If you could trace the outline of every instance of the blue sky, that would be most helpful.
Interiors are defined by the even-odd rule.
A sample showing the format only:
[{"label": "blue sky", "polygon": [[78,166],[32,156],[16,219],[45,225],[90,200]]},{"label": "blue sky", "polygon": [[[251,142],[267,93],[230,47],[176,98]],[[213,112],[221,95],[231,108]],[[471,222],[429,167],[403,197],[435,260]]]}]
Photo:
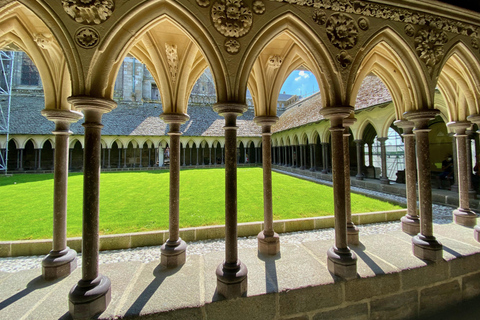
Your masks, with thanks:
[{"label": "blue sky", "polygon": [[296,70],[291,73],[287,78],[284,84],[281,89],[280,93],[294,94],[303,96],[304,97],[310,95],[315,92],[319,91],[319,87],[314,75],[308,71],[303,71]]}]

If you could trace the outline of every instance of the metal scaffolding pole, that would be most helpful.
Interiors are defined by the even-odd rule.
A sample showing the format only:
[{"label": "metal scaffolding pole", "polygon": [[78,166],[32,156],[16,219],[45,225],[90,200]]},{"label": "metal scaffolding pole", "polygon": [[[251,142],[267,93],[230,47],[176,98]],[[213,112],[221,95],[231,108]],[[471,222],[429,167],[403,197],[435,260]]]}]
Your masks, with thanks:
[{"label": "metal scaffolding pole", "polygon": [[10,114],[12,91],[14,63],[15,51],[0,51],[0,66],[1,70],[0,83],[0,136],[5,135],[6,137],[4,150],[0,150],[0,172],[7,174],[9,136]]}]

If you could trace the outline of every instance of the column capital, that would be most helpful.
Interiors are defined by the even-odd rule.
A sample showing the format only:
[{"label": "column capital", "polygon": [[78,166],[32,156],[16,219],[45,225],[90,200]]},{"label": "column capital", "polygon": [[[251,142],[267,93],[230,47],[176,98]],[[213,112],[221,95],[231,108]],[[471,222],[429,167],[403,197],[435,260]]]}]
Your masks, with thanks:
[{"label": "column capital", "polygon": [[414,122],[416,130],[421,129],[427,129],[428,127],[428,122],[440,113],[440,111],[436,109],[422,109],[420,110],[408,111],[403,114],[403,115],[406,120]]},{"label": "column capital", "polygon": [[377,137],[377,141],[381,142],[382,143],[383,143],[388,140],[388,137]]},{"label": "column capital", "polygon": [[394,124],[395,126],[402,129],[404,135],[411,134],[413,134],[413,129],[415,125],[413,121],[402,120],[398,120],[394,122]]},{"label": "column capital", "polygon": [[355,142],[355,143],[359,145],[365,144],[364,140],[362,139],[357,139],[353,141]]},{"label": "column capital", "polygon": [[163,112],[159,117],[166,123],[171,124],[182,124],[189,120],[190,118],[187,114],[181,113],[167,113]]},{"label": "column capital", "polygon": [[467,130],[470,126],[471,128],[472,123],[468,121],[453,121],[447,123],[447,126],[451,128],[455,131],[456,135],[456,136],[461,135],[465,135],[466,133],[466,128]]},{"label": "column capital", "polygon": [[480,114],[474,114],[469,116],[468,115],[467,120],[476,124],[480,126]]},{"label": "column capital", "polygon": [[246,104],[240,103],[217,103],[213,105],[213,110],[219,114],[219,115],[224,116],[229,114],[233,114],[237,116],[241,115],[248,110],[248,106]]},{"label": "column capital", "polygon": [[257,125],[262,126],[272,126],[276,124],[279,119],[279,117],[275,116],[256,116],[255,118],[254,116],[254,121]]},{"label": "column capital", "polygon": [[117,103],[111,99],[99,98],[88,96],[72,96],[66,99],[71,104],[77,109],[82,110],[90,110],[100,114],[107,113],[111,111],[117,107]]},{"label": "column capital", "polygon": [[353,107],[349,106],[338,106],[334,107],[333,106],[329,107],[321,108],[320,113],[324,118],[329,119],[333,119],[337,118],[344,119],[350,116],[351,112],[355,109]]},{"label": "column capital", "polygon": [[73,123],[83,118],[83,114],[81,112],[70,110],[49,109],[45,109],[41,111],[41,114],[50,121],[55,122],[60,122]]},{"label": "column capital", "polygon": [[343,120],[343,125],[346,129],[347,128],[354,124],[357,120],[353,115],[353,113],[351,113],[348,117]]}]

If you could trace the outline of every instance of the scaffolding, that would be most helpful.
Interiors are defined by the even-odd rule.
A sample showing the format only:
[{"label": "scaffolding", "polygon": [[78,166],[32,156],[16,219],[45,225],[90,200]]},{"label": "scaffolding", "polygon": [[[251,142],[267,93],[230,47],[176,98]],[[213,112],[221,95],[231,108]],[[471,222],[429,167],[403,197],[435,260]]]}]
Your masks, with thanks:
[{"label": "scaffolding", "polygon": [[8,163],[8,153],[10,122],[10,111],[12,92],[13,76],[15,52],[13,51],[0,51],[0,66],[1,70],[0,81],[0,136],[5,135],[5,147],[0,152],[0,171],[7,175]]}]

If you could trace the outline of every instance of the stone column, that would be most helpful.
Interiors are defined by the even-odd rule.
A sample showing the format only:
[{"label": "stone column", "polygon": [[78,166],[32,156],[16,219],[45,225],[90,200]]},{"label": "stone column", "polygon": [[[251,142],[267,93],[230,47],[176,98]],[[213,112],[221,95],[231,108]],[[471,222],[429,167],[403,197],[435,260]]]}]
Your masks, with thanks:
[{"label": "stone column", "polygon": [[347,220],[347,240],[348,244],[357,245],[359,244],[359,230],[357,226],[353,223],[351,213],[351,188],[350,165],[350,151],[349,140],[350,134],[349,127],[357,120],[353,117],[353,113],[349,117],[343,120],[344,131],[343,136],[343,152],[344,158],[345,190],[345,208]]},{"label": "stone column", "polygon": [[362,156],[362,149],[364,148],[364,144],[363,140],[359,139],[354,141],[356,143],[356,147],[357,167],[357,172],[356,179],[358,180],[362,180],[364,179],[363,168],[362,163],[363,165]]},{"label": "stone column", "polygon": [[122,167],[126,168],[127,166],[127,151],[128,147],[123,149],[124,151],[124,166]]},{"label": "stone column", "polygon": [[[450,185],[447,186],[447,189],[449,189],[454,192],[458,192],[458,172],[457,151],[457,146],[456,137],[454,133],[451,133],[448,135],[452,137],[452,149],[453,169],[453,183],[450,187]],[[448,184],[451,184],[450,183],[447,178]],[[443,188],[442,184],[439,186]]]},{"label": "stone column", "polygon": [[142,160],[143,148],[139,148],[139,168],[142,168],[143,167],[142,162]]},{"label": "stone column", "polygon": [[41,161],[41,154],[42,150],[40,147],[38,150],[38,160],[37,164],[38,164],[37,170],[42,170]]},{"label": "stone column", "polygon": [[280,250],[280,244],[279,235],[274,232],[273,225],[272,187],[272,177],[271,173],[272,169],[271,152],[271,127],[278,121],[278,117],[274,116],[258,116],[254,118],[256,123],[262,127],[262,144],[263,166],[263,184],[264,206],[264,230],[259,233],[257,238],[258,240],[258,251],[263,254],[272,255],[276,255]]},{"label": "stone column", "polygon": [[374,168],[373,159],[373,148],[372,143],[369,143],[368,146],[368,151],[369,155],[368,153],[369,159],[369,167],[370,167]]},{"label": "stone column", "polygon": [[310,144],[310,165],[311,163],[310,171],[316,171],[315,166],[315,144]]},{"label": "stone column", "polygon": [[[467,121],[468,120],[476,124],[480,127],[480,114],[475,114],[467,117]],[[480,226],[478,223],[474,228],[474,237],[477,242],[480,242]],[[477,133],[480,133],[480,131],[477,131]]]},{"label": "stone column", "polygon": [[384,137],[378,138],[377,136],[377,140],[380,142],[381,148],[381,167],[382,175],[380,178],[380,183],[383,184],[389,184],[389,181],[387,173],[387,163],[386,146],[385,141],[388,140],[388,137]]},{"label": "stone column", "polygon": [[117,168],[120,168],[121,166],[121,149],[119,146],[118,151],[118,161]]},{"label": "stone column", "polygon": [[209,146],[209,165],[212,165],[212,160],[211,162],[212,158],[212,147]]},{"label": "stone column", "polygon": [[107,167],[110,168],[111,168],[111,148],[108,148],[108,162]]},{"label": "stone column", "polygon": [[85,121],[83,125],[85,129],[84,160],[83,215],[82,246],[82,278],[71,290],[69,294],[69,311],[73,318],[89,318],[104,311],[107,307],[111,298],[111,284],[108,277],[99,274],[99,227],[100,171],[101,130],[103,126],[101,122],[103,113],[109,112],[116,107],[116,103],[111,100],[88,97],[70,97],[67,101],[84,113]]},{"label": "stone column", "polygon": [[412,238],[413,248],[414,255],[421,259],[437,262],[442,260],[443,251],[442,246],[436,239],[433,234],[432,207],[431,178],[429,142],[428,134],[430,130],[428,127],[428,121],[434,118],[440,111],[433,109],[425,109],[423,110],[412,111],[404,113],[404,119],[414,122],[415,127],[414,132],[416,139],[417,170],[418,184],[418,189],[420,216],[420,233]]},{"label": "stone column", "polygon": [[415,152],[415,140],[413,132],[414,122],[403,120],[394,121],[394,125],[403,129],[404,147],[405,174],[406,184],[407,214],[401,218],[402,230],[408,234],[415,235],[420,232],[420,221],[417,212],[417,198],[416,175]]},{"label": "stone column", "polygon": [[324,142],[323,144],[322,142],[323,152],[323,168],[322,173],[328,174],[329,162],[329,156],[328,152],[329,144],[328,142]]},{"label": "stone column", "polygon": [[42,115],[55,123],[55,129],[53,133],[55,136],[54,169],[54,191],[53,214],[53,230],[52,249],[42,262],[42,275],[45,280],[54,280],[69,275],[77,266],[76,251],[71,249],[67,245],[67,202],[68,174],[69,136],[73,133],[69,130],[70,123],[78,121],[84,116],[79,112],[68,110],[56,110],[46,109],[42,111]]},{"label": "stone column", "polygon": [[186,166],[186,162],[185,153],[186,148],[185,147],[181,149],[183,149],[183,166],[185,167]]},{"label": "stone column", "polygon": [[170,174],[169,221],[169,238],[161,247],[161,265],[168,268],[174,268],[184,264],[186,260],[186,243],[179,236],[179,216],[180,164],[180,135],[181,137],[180,125],[188,121],[189,116],[185,114],[164,113],[159,116],[164,122],[169,124],[169,131],[170,141],[169,145],[170,149],[170,161],[169,170]]},{"label": "stone column", "polygon": [[467,170],[468,174],[467,175],[468,184],[469,192],[468,190],[469,198],[471,199],[475,199],[476,197],[476,192],[473,187],[472,178],[473,171],[472,170],[472,154],[471,141],[473,138],[473,132],[472,130],[468,130],[466,131],[467,137],[466,145],[467,147],[467,156],[466,154],[467,162]]},{"label": "stone column", "polygon": [[455,223],[465,226],[472,227],[476,225],[476,215],[469,207],[469,187],[467,175],[472,174],[468,172],[467,163],[467,138],[466,129],[470,127],[471,123],[468,121],[457,121],[453,122],[449,122],[447,125],[455,131],[457,158],[457,170],[453,173],[457,176],[459,197],[459,207],[453,211],[453,216]]},{"label": "stone column", "polygon": [[352,107],[325,107],[320,112],[325,118],[330,120],[331,127],[330,127],[332,146],[332,170],[334,201],[335,229],[335,245],[327,251],[328,260],[327,263],[329,271],[335,275],[347,279],[354,279],[357,275],[357,256],[348,248],[347,235],[347,221],[345,191],[345,176],[343,138],[344,131],[343,123],[343,119],[349,116],[353,109]]},{"label": "stone column", "polygon": [[236,124],[237,116],[242,114],[247,110],[247,106],[243,104],[231,103],[220,103],[214,105],[213,109],[218,113],[225,118],[225,223],[225,260],[216,268],[217,284],[217,292],[228,299],[235,298],[245,295],[247,291],[247,267],[238,258],[237,235],[237,133],[237,128]]}]

